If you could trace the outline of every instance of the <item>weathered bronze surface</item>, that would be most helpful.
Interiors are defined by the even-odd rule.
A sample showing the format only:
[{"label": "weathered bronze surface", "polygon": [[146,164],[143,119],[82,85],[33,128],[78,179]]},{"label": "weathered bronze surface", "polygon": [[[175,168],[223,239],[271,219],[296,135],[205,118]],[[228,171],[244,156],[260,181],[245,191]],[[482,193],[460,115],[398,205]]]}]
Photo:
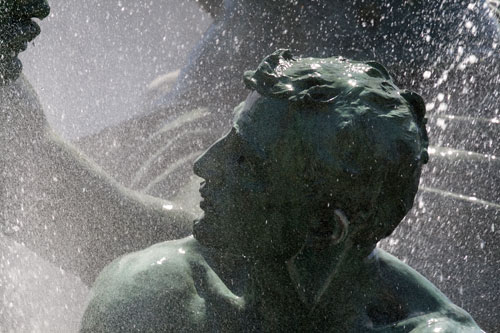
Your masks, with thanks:
[{"label": "weathered bronze surface", "polygon": [[[191,57],[191,61],[182,72],[170,103],[157,112],[105,132],[96,138],[90,138],[82,147],[119,182],[137,190],[170,199],[190,174],[190,164],[196,155],[221,134],[230,113],[229,105],[242,98],[241,70],[255,66],[264,54],[280,46],[293,46],[300,54],[320,56],[347,55],[358,60],[376,58],[388,65],[396,80],[421,93],[434,108],[429,121],[435,145],[446,143],[458,150],[434,149],[435,163],[423,180],[425,209],[401,229],[395,251],[406,258],[457,302],[467,308],[485,327],[488,322],[493,332],[499,325],[492,307],[498,303],[498,296],[491,292],[499,285],[494,264],[498,256],[498,227],[493,227],[498,219],[498,160],[483,156],[498,156],[497,123],[487,121],[498,116],[498,26],[485,12],[485,1],[478,1],[471,11],[468,1],[382,1],[386,6],[374,7],[365,2],[340,3],[336,1],[281,1],[289,5],[280,8],[275,1],[227,1],[226,8],[218,1],[203,0],[203,4],[216,19]],[[16,80],[21,67],[16,55],[39,31],[30,18],[47,16],[48,8],[45,0],[0,1],[0,58],[2,123],[2,156],[3,180],[1,222],[7,225],[6,233],[91,284],[101,267],[118,255],[189,231],[185,214],[179,212],[180,219],[164,213],[165,202],[131,192],[120,186],[84,156],[57,138],[46,126],[46,121],[35,94],[24,79]],[[421,251],[403,246],[416,238]],[[462,199],[470,193],[481,200],[467,202]],[[439,223],[444,215],[453,225]],[[216,75],[221,79],[208,81],[203,78]],[[336,23],[343,14],[348,14],[345,22]],[[463,27],[464,19],[473,25],[470,29]],[[355,32],[360,38],[352,38],[349,28]],[[481,273],[482,283],[477,283],[477,272]]]},{"label": "weathered bronze surface", "polygon": [[470,316],[452,303],[427,280],[398,259],[375,247],[378,241],[391,233],[411,207],[418,185],[422,165],[428,160],[424,102],[419,95],[397,88],[383,66],[377,63],[351,61],[341,58],[294,58],[288,50],[279,50],[264,59],[257,70],[245,73],[245,82],[254,92],[235,109],[235,119],[231,131],[211,146],[195,163],[194,172],[204,179],[200,189],[204,215],[194,223],[194,237],[161,243],[147,249],[117,259],[105,269],[98,279],[82,325],[82,332],[433,332],[481,332]]}]

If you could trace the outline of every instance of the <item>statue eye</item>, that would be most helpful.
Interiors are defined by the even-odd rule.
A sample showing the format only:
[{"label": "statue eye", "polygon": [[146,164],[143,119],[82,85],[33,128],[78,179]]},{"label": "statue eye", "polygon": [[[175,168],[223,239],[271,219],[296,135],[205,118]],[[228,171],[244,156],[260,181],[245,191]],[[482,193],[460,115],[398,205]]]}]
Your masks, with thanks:
[{"label": "statue eye", "polygon": [[241,155],[240,155],[237,160],[237,163],[240,165],[244,163],[245,161],[245,156]]}]

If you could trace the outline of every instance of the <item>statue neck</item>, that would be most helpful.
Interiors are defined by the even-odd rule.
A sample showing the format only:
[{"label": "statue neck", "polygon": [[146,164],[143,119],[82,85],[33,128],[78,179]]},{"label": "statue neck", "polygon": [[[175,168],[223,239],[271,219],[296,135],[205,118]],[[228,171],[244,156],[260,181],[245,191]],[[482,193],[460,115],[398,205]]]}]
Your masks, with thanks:
[{"label": "statue neck", "polygon": [[354,272],[359,272],[363,271],[365,267],[366,259],[373,250],[373,246],[368,249],[360,248],[348,241],[340,245],[334,245],[318,251],[317,249],[309,247],[303,247],[287,264],[288,271],[301,301],[312,311],[323,302],[325,294],[331,291],[331,285],[337,280],[344,275],[345,271]]},{"label": "statue neck", "polygon": [[[350,246],[340,248],[336,246],[320,252],[309,248],[304,248],[292,258],[286,261],[282,260],[252,261],[250,265],[250,281],[245,292],[245,302],[255,311],[261,322],[265,331],[281,331],[288,325],[292,325],[296,328],[303,324],[306,328],[313,322],[321,326],[326,320],[323,309],[326,304],[336,303],[343,304],[337,316],[342,316],[342,311],[356,292],[358,284],[366,285],[364,277],[370,275],[365,273],[368,259],[365,252]],[[348,285],[353,288],[346,288],[346,279],[351,281]],[[359,302],[359,295],[354,297]],[[343,288],[337,288],[340,284]],[[329,310],[335,312],[335,308]],[[349,316],[354,314],[350,311]]]},{"label": "statue neck", "polygon": [[282,260],[268,260],[266,261],[254,261],[250,263],[250,280],[247,286],[244,297],[246,304],[250,306],[262,325],[261,330],[270,332],[281,331],[291,323],[296,323],[305,322],[305,316],[308,312],[305,306],[298,296],[294,283],[289,275],[286,262]]}]

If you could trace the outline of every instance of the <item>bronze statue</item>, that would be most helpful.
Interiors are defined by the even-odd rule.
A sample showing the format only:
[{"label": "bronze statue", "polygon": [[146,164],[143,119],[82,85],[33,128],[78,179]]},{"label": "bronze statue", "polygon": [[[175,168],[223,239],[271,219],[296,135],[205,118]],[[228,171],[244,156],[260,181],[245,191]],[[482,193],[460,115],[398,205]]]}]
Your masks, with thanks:
[{"label": "bronze statue", "polygon": [[[98,138],[89,138],[81,146],[98,162],[98,166],[53,134],[48,126],[35,94],[24,78],[15,79],[21,68],[16,55],[39,30],[28,17],[45,15],[49,12],[45,0],[0,0],[0,64],[2,83],[0,99],[2,148],[0,154],[2,165],[1,230],[91,284],[100,269],[115,257],[160,241],[187,235],[190,231],[188,215],[176,209],[178,205],[133,192],[118,184],[101,170],[100,165],[121,183],[141,192],[164,198],[175,198],[181,184],[189,178],[191,161],[214,139],[220,135],[230,115],[230,106],[244,94],[239,77],[242,69],[255,66],[265,53],[279,46],[294,47],[300,54],[318,56],[347,55],[357,60],[377,59],[384,62],[404,85],[422,93],[433,107],[430,122],[436,143],[446,142],[451,137],[459,140],[455,148],[474,154],[474,162],[455,159],[449,154],[436,154],[437,165],[424,180],[426,198],[441,199],[450,193],[441,194],[440,189],[449,189],[456,198],[472,188],[487,205],[477,212],[475,207],[455,213],[455,209],[424,214],[427,218],[446,215],[451,220],[462,221],[464,215],[480,214],[487,223],[497,215],[498,188],[491,189],[489,176],[482,173],[463,182],[449,182],[450,171],[497,170],[499,162],[479,160],[478,154],[497,154],[497,148],[488,149],[484,143],[497,132],[483,119],[495,119],[495,107],[486,108],[481,105],[497,105],[498,49],[492,37],[498,36],[498,26],[487,14],[481,0],[470,11],[466,2],[444,1],[382,1],[386,6],[374,7],[369,2],[354,1],[347,7],[337,1],[281,1],[285,7],[274,1],[228,1],[224,8],[219,1],[200,1],[216,19],[191,56],[191,61],[182,72],[175,88],[160,104],[159,111],[105,132]],[[440,282],[433,274],[438,270],[466,284],[465,293],[459,293],[453,280],[443,282],[456,301],[484,317],[483,321],[498,326],[488,304],[496,304],[497,295],[483,293],[498,286],[495,269],[490,265],[477,266],[453,259],[458,264],[452,268],[439,258],[468,253],[469,260],[494,262],[498,251],[494,231],[480,236],[489,246],[483,251],[472,241],[467,241],[459,252],[442,245],[437,251],[441,254],[425,260],[399,244],[398,253],[406,256],[436,283]],[[463,123],[470,115],[487,139],[471,140]],[[436,246],[450,231],[445,225],[430,243]],[[476,271],[481,271],[488,285],[470,283]],[[449,123],[445,130],[439,127],[440,115],[458,120]],[[462,29],[463,18],[470,20],[477,31]],[[415,232],[405,232],[419,224],[415,223],[401,230],[404,237],[414,237]],[[339,22],[339,5],[348,22]],[[270,13],[271,20],[257,15],[257,11]],[[384,39],[384,28],[390,27],[389,41]],[[206,76],[217,72],[217,79],[206,81]],[[108,149],[115,138],[119,144],[116,149]],[[440,95],[445,96],[444,108],[440,109]],[[360,39],[353,38],[348,28],[352,28]],[[449,204],[456,208],[458,199]]]},{"label": "bronze statue", "polygon": [[401,261],[376,247],[377,242],[391,233],[411,207],[417,190],[422,165],[428,160],[424,102],[418,94],[397,88],[383,66],[373,62],[359,62],[338,58],[294,58],[288,50],[279,50],[264,59],[257,70],[245,73],[245,84],[254,91],[235,110],[235,119],[231,131],[214,144],[195,162],[194,172],[205,180],[200,186],[202,217],[194,223],[194,237],[161,243],[115,260],[100,275],[93,290],[93,295],[83,319],[81,332],[444,332],[482,332],[467,313],[452,303],[428,281]]},{"label": "bronze statue", "polygon": [[[500,88],[500,39],[498,22],[487,7],[488,1],[421,0],[343,1],[336,0],[300,1],[282,0],[277,1],[201,0],[201,4],[213,15],[214,21],[192,52],[173,89],[155,102],[153,112],[124,123],[81,141],[78,146],[114,177],[130,188],[166,199],[177,197],[179,185],[190,181],[193,160],[222,134],[230,122],[232,109],[246,94],[240,77],[243,70],[256,67],[263,57],[278,48],[292,48],[297,55],[318,57],[343,56],[360,61],[374,60],[383,63],[393,75],[398,85],[419,93],[427,102],[433,166],[424,169],[418,200],[419,205],[382,246],[406,260],[450,296],[453,301],[469,310],[486,331],[500,331],[500,323],[494,309],[500,301],[500,294],[490,291],[500,289],[500,280],[496,278],[498,267],[489,263],[499,262],[500,249],[498,219],[500,208],[500,145],[496,143],[500,134],[498,123],[498,92]],[[196,188],[196,179],[189,186]]]}]

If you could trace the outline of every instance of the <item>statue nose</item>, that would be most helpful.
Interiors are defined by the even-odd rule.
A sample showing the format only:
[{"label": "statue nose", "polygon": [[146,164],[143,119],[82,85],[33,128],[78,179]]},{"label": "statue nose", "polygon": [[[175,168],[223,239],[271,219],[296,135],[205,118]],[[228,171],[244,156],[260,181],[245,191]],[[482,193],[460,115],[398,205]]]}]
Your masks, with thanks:
[{"label": "statue nose", "polygon": [[213,155],[211,151],[207,151],[196,160],[193,167],[194,173],[208,181],[212,182],[216,180],[220,179],[220,172],[217,159]]},{"label": "statue nose", "polygon": [[195,161],[193,169],[195,174],[209,181],[221,181],[222,177],[224,173],[224,162],[228,155],[227,148],[227,135],[217,141],[204,153]]}]

